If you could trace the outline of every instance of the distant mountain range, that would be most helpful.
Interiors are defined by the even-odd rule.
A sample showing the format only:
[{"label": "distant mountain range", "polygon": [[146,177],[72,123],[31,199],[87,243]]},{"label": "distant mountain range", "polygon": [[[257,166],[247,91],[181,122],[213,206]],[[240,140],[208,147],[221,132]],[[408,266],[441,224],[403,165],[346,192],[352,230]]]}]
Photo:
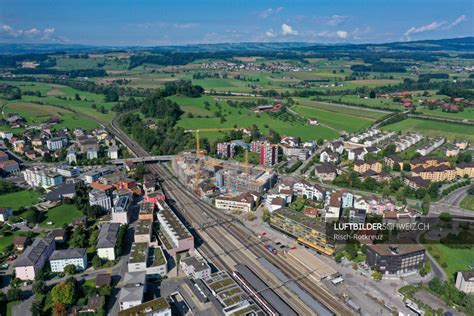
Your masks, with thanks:
[{"label": "distant mountain range", "polygon": [[254,42],[232,43],[208,44],[145,47],[137,46],[100,46],[69,44],[0,44],[0,54],[50,53],[59,52],[77,53],[78,52],[111,52],[116,51],[139,52],[160,52],[167,51],[190,52],[227,52],[238,51],[242,52],[261,51],[279,51],[283,50],[304,51],[326,51],[330,50],[347,51],[365,51],[369,50],[386,51],[457,51],[474,52],[474,37],[457,38],[434,40],[425,40],[405,42],[397,42],[378,44],[322,44],[303,42],[284,42],[262,43]]}]

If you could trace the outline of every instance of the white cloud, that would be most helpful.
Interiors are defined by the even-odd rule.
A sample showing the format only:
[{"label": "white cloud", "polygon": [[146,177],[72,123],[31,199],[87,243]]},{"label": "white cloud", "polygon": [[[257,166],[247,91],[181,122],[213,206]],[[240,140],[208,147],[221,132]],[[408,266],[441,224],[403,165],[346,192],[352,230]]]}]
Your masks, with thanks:
[{"label": "white cloud", "polygon": [[467,16],[463,14],[463,15],[460,16],[455,20],[447,26],[446,25],[445,29],[450,29],[457,26],[458,25],[465,21],[466,21],[467,17]]},{"label": "white cloud", "polygon": [[335,33],[336,37],[340,38],[341,39],[346,39],[348,36],[348,32],[346,31],[336,31]]},{"label": "white cloud", "polygon": [[280,6],[281,7],[273,8],[269,8],[259,13],[258,15],[261,19],[265,19],[271,16],[272,15],[276,14],[282,11],[285,8]]},{"label": "white cloud", "polygon": [[326,24],[330,26],[337,26],[345,22],[348,18],[348,16],[336,15],[334,15],[328,18]]},{"label": "white cloud", "polygon": [[55,28],[49,28],[39,29],[35,27],[27,30],[17,29],[5,24],[0,26],[0,35],[2,35],[6,38],[14,39],[29,40],[53,41],[57,42],[61,42],[68,41],[65,37],[57,36],[55,34]]},{"label": "white cloud", "polygon": [[199,26],[199,24],[198,23],[188,22],[180,23],[182,22],[169,22],[157,21],[153,21],[151,22],[146,22],[134,24],[128,24],[126,28],[127,29],[131,29],[138,28],[142,29],[163,28],[185,29],[189,29],[194,28]]},{"label": "white cloud", "polygon": [[432,23],[418,27],[414,27],[414,26],[409,29],[403,34],[405,38],[405,39],[410,40],[412,34],[416,34],[434,31],[446,24],[445,20],[440,22],[436,21],[433,21]]},{"label": "white cloud", "polygon": [[267,37],[275,37],[278,35],[271,29],[269,30],[265,33]]},{"label": "white cloud", "polygon": [[291,26],[285,23],[284,22],[281,26],[281,31],[282,35],[286,36],[289,35],[298,35],[298,31],[294,30]]}]

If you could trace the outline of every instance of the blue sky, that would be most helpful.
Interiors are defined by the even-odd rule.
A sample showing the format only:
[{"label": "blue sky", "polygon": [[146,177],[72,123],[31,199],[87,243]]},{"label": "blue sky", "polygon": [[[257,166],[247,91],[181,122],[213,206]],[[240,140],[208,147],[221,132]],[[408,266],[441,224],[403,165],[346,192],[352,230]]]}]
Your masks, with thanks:
[{"label": "blue sky", "polygon": [[311,0],[274,1],[268,0],[213,0],[175,1],[155,0],[70,0],[0,0],[0,42],[19,43],[72,43],[102,45],[139,45],[143,46],[233,42],[257,42],[306,41],[322,43],[362,43],[445,38],[473,35],[474,1],[469,0]]}]

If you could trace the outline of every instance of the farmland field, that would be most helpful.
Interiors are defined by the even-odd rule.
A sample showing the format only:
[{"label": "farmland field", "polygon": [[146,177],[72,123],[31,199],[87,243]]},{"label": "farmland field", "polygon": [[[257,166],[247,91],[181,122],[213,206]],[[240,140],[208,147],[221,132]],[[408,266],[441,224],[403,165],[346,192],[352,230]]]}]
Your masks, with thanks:
[{"label": "farmland field", "polygon": [[441,109],[437,108],[439,109],[430,110],[426,108],[418,108],[417,111],[423,113],[424,115],[442,118],[446,118],[460,120],[467,120],[474,121],[474,108],[467,108],[462,112],[455,113],[443,112]]},{"label": "farmland field", "polygon": [[436,121],[424,120],[410,118],[405,120],[392,124],[383,127],[384,130],[409,132],[419,132],[427,136],[433,137],[438,136],[443,136],[451,140],[458,139],[468,139],[471,143],[474,142],[474,128],[465,125],[450,123],[440,122]]}]

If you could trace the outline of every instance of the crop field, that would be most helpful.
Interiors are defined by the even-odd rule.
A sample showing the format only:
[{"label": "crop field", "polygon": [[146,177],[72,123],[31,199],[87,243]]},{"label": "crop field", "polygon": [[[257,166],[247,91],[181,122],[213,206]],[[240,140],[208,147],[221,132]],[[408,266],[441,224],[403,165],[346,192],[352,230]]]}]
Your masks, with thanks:
[{"label": "crop field", "polygon": [[418,119],[410,118],[405,120],[392,124],[383,127],[384,130],[409,132],[419,132],[427,136],[433,137],[438,136],[442,136],[447,138],[451,140],[458,139],[467,139],[470,143],[474,142],[474,128],[465,125]]},{"label": "crop field", "polygon": [[373,110],[369,108],[366,109],[364,108],[351,107],[332,103],[327,103],[318,101],[314,101],[307,99],[295,98],[297,105],[301,105],[305,107],[309,107],[327,111],[337,113],[341,113],[347,115],[375,120],[381,118],[386,115],[392,113],[378,110]]},{"label": "crop field", "polygon": [[372,99],[368,98],[367,99],[358,97],[357,95],[345,95],[341,96],[321,96],[321,99],[334,102],[345,104],[345,103],[349,104],[353,104],[362,105],[368,107],[382,107],[395,109],[402,110],[404,109],[402,105],[398,103],[392,101],[391,99],[377,98]]},{"label": "crop field", "polygon": [[[210,97],[190,98],[175,96],[170,98],[178,103],[182,110],[186,112],[178,122],[178,126],[191,129],[208,128],[227,128],[236,126],[244,128],[256,124],[259,128],[261,132],[266,133],[270,128],[276,131],[282,135],[291,135],[296,137],[300,136],[303,140],[316,139],[331,139],[338,136],[338,132],[329,128],[321,126],[311,126],[297,122],[286,122],[270,115],[266,113],[257,114],[245,108],[235,108],[231,107],[225,102],[220,102],[224,119],[222,123],[220,117],[215,117],[213,113],[220,109],[216,106],[216,100]],[[211,132],[202,136],[211,139],[221,138],[223,134],[219,132]],[[189,117],[186,113],[201,113],[202,117]],[[208,110],[205,109],[204,104],[207,100],[211,105]]]},{"label": "crop field", "polygon": [[321,109],[315,107],[299,106],[295,106],[293,110],[301,115],[306,118],[316,118],[322,124],[330,127],[335,129],[339,131],[354,132],[359,131],[365,129],[371,125],[374,121],[373,119],[365,118],[358,116],[358,117]]}]

